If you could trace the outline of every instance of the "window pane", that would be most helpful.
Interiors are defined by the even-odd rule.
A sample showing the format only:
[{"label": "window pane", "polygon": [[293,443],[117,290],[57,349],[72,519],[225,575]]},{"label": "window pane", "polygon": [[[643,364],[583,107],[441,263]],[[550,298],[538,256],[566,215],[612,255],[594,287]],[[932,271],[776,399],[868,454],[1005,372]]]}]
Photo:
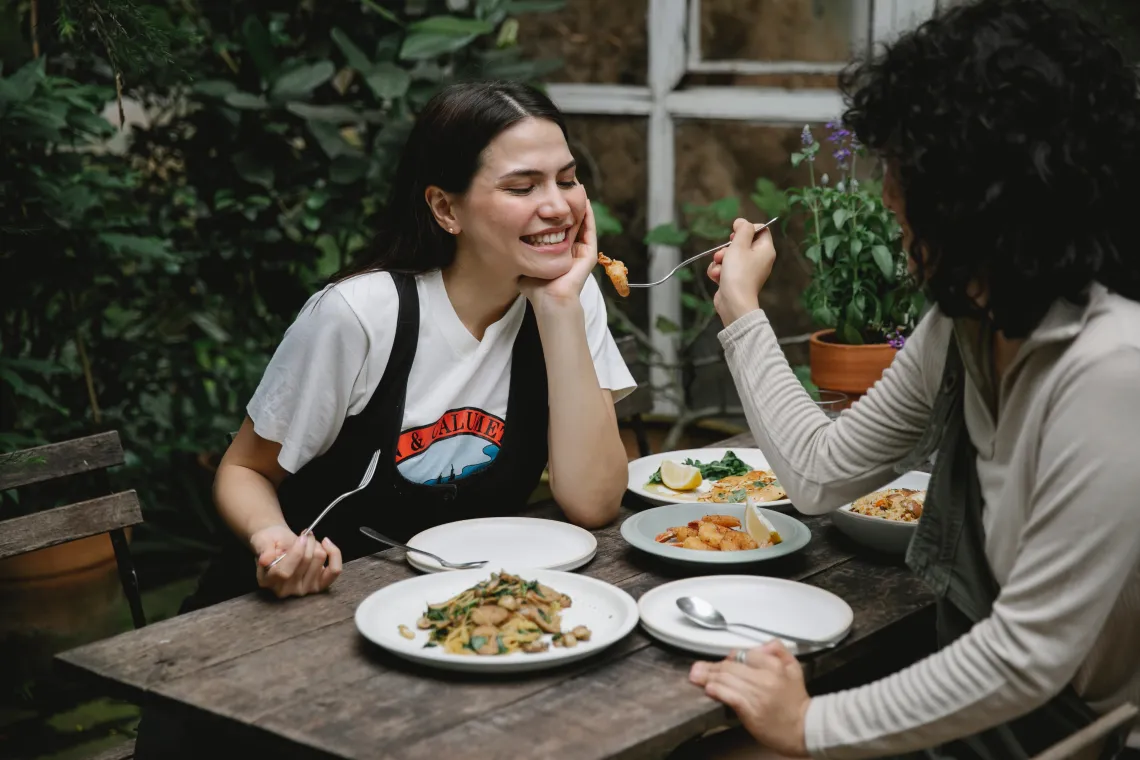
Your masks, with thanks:
[{"label": "window pane", "polygon": [[841,62],[850,58],[853,52],[852,40],[865,35],[868,27],[867,0],[699,0],[701,4],[701,53],[704,60],[731,60]]},{"label": "window pane", "polygon": [[645,85],[647,81],[648,44],[646,26],[648,0],[572,0],[560,11],[548,13],[532,13],[519,16],[519,42],[525,54],[532,58],[563,58],[564,66],[543,78],[550,82],[591,83]]}]

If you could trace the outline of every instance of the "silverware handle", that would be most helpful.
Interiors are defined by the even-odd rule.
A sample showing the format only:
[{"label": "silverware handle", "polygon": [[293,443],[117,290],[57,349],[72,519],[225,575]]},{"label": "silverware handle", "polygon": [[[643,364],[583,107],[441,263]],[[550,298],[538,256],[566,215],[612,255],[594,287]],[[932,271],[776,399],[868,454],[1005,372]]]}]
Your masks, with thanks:
[{"label": "silverware handle", "polygon": [[742,627],[765,635],[787,640],[800,644],[816,647],[827,647],[832,645],[832,642],[827,642],[801,638],[765,629],[752,625],[740,623],[728,623],[728,627]]},{"label": "silverware handle", "polygon": [[382,543],[398,548],[426,555],[438,561],[442,564],[446,564],[443,560],[437,556],[429,552],[411,547],[399,542],[386,537],[372,529],[365,526],[361,526],[360,531],[369,537]]}]

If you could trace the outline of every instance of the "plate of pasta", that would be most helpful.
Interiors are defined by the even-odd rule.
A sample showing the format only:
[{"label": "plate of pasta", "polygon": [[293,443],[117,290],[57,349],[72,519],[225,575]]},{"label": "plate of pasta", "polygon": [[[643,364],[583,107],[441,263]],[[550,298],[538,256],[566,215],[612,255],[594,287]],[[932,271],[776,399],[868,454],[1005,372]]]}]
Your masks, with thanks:
[{"label": "plate of pasta", "polygon": [[600,580],[568,572],[540,569],[490,570],[483,568],[420,576],[400,581],[373,592],[357,608],[354,620],[362,636],[399,657],[440,669],[470,672],[504,673],[546,669],[597,654],[629,634],[638,623],[637,603],[627,592]]}]

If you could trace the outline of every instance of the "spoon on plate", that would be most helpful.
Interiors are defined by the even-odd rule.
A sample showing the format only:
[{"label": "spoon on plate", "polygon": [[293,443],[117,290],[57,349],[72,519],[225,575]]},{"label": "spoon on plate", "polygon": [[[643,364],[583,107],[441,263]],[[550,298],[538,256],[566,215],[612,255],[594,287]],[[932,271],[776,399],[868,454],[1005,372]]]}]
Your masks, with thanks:
[{"label": "spoon on plate", "polygon": [[697,624],[703,627],[715,630],[726,630],[736,627],[745,628],[759,633],[789,641],[801,646],[810,647],[814,649],[824,649],[836,646],[839,641],[821,641],[796,637],[743,623],[736,623],[728,622],[722,614],[709,602],[699,597],[685,596],[677,599],[676,604],[683,614]]}]

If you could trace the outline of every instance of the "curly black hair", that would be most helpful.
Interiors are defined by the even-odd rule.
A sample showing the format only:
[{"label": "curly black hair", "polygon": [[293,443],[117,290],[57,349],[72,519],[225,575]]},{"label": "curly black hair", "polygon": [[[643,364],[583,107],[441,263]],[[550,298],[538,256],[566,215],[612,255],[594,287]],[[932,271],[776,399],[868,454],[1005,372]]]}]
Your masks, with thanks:
[{"label": "curly black hair", "polygon": [[[913,236],[910,250],[930,295],[949,316],[981,316],[1011,339],[1028,336],[1058,297],[1081,303],[1094,280],[1134,300],[1140,300],[1140,263],[1134,234],[1140,149],[1140,103],[1137,74],[1106,35],[1082,16],[1048,0],[983,0],[949,9],[899,39],[874,58],[853,64],[839,78],[847,106],[843,121],[865,147],[883,159],[901,191],[906,222]],[[967,292],[975,282],[988,291],[988,304],[981,310]]]}]

